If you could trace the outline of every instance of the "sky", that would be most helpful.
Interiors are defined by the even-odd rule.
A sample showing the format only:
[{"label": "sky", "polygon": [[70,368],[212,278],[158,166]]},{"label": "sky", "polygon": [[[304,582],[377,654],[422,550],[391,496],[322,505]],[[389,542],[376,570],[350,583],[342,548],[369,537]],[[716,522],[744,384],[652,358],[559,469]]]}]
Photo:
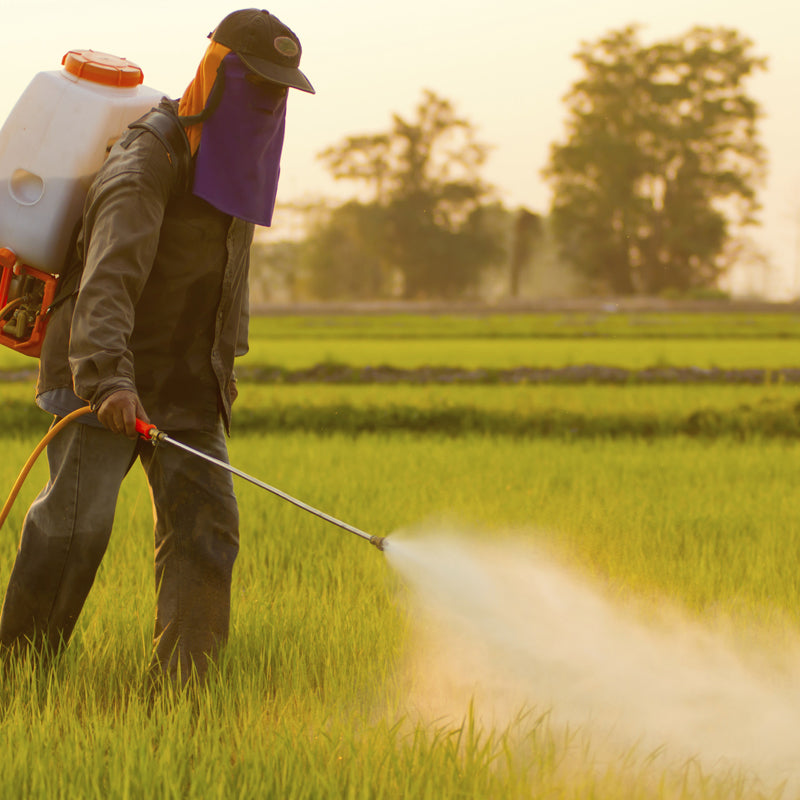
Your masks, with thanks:
[{"label": "sky", "polygon": [[[361,0],[274,0],[268,9],[296,32],[304,48],[301,67],[318,92],[314,97],[294,90],[290,97],[278,203],[346,196],[351,187],[333,182],[316,154],[350,135],[388,130],[393,112],[411,118],[425,88],[453,102],[457,112],[475,126],[479,140],[492,147],[483,175],[506,205],[547,213],[551,192],[540,176],[552,143],[564,140],[565,108],[561,99],[581,73],[573,56],[582,41],[595,41],[608,32],[636,22],[644,44],[680,35],[696,25],[733,27],[753,41],[755,54],[768,57],[769,69],[748,81],[747,90],[762,106],[761,136],[769,158],[769,178],[760,193],[762,229],[753,235],[773,267],[748,279],[753,290],[781,300],[800,298],[800,55],[796,23],[800,18],[794,0],[674,0],[667,3],[643,3],[639,0],[560,0],[554,4],[527,0],[408,0],[398,5]],[[243,5],[215,0],[139,0],[132,4],[110,4],[105,0],[84,0],[76,5],[57,0],[1,0],[4,45],[0,53],[0,120],[4,120],[35,72],[60,69],[61,57],[70,49],[93,49],[128,58],[143,68],[146,85],[178,98],[190,81],[208,43],[206,36],[226,14]]]}]

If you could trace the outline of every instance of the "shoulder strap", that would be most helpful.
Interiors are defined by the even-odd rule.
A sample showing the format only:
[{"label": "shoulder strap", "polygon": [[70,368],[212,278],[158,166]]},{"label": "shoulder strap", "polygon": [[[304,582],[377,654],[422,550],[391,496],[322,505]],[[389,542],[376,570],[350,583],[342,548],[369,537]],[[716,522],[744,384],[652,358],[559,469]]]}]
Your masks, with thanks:
[{"label": "shoulder strap", "polygon": [[78,257],[77,242],[83,221],[79,218],[74,227],[70,239],[69,245],[66,252],[62,269],[57,284],[55,295],[47,311],[49,313],[66,299],[77,292],[82,274],[82,260]]},{"label": "shoulder strap", "polygon": [[165,148],[176,175],[175,193],[183,193],[189,189],[191,172],[191,155],[190,146],[183,126],[177,117],[159,108],[154,108],[145,115],[128,126],[132,129],[144,129],[156,136]]}]

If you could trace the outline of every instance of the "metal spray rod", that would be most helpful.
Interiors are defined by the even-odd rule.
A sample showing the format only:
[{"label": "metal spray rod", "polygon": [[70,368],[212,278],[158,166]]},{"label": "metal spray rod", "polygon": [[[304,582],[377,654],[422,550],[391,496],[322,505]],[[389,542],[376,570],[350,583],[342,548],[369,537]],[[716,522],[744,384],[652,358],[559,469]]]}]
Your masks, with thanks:
[{"label": "metal spray rod", "polygon": [[136,429],[140,436],[154,445],[165,443],[185,451],[240,477],[257,486],[326,521],[360,537],[368,541],[383,552],[385,545],[385,538],[372,535],[321,511],[262,481],[242,471],[223,461],[172,438],[152,424],[136,419]]}]

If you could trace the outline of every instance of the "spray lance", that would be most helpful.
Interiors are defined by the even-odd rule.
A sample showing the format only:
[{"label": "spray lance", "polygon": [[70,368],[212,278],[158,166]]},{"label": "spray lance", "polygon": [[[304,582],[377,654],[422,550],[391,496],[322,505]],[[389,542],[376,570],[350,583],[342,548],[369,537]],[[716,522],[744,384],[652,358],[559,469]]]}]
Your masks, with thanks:
[{"label": "spray lance", "polygon": [[[163,443],[183,450],[212,464],[242,478],[259,487],[326,521],[358,536],[368,541],[382,551],[386,548],[386,537],[374,536],[321,511],[258,479],[208,454],[187,445],[169,436],[154,425],[136,419],[136,429],[141,438],[157,446]],[[92,411],[88,405],[69,414],[53,426],[35,448],[19,475],[6,502],[0,511],[0,529],[4,523],[23,484],[38,457],[50,441],[66,426],[79,417]]]},{"label": "spray lance", "polygon": [[174,439],[158,429],[155,425],[136,419],[136,429],[141,438],[151,442],[155,446],[162,444],[167,444],[189,453],[221,468],[263,489],[326,521],[360,537],[368,541],[382,551],[386,548],[386,538],[371,535],[353,526],[325,513],[258,479],[242,471],[223,461]]}]

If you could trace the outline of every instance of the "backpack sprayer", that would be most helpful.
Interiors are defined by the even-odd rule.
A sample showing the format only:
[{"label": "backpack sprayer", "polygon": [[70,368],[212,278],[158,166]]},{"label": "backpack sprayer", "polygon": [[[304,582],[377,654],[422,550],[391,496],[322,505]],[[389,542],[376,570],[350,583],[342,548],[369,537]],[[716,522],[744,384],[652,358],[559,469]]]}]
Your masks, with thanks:
[{"label": "backpack sprayer", "polygon": [[0,131],[0,315],[0,344],[32,357],[39,356],[59,275],[67,262],[87,191],[112,145],[128,125],[161,101],[162,93],[144,86],[142,69],[125,59],[91,50],[73,50],[62,57],[63,70],[37,73],[23,92]]}]

